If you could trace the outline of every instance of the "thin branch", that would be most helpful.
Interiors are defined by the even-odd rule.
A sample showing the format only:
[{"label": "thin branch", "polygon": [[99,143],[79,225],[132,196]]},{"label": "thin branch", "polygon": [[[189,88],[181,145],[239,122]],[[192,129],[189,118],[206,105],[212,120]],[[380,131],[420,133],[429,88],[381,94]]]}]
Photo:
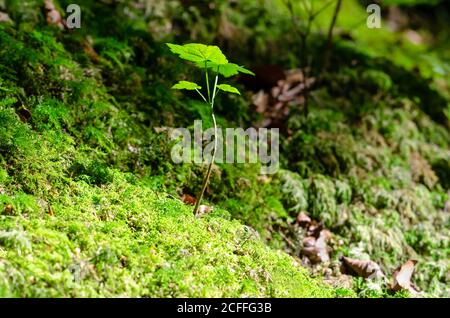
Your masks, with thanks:
[{"label": "thin branch", "polygon": [[194,208],[194,215],[198,215],[198,210],[200,206],[201,200],[202,200],[208,184],[208,182],[210,178],[212,170],[212,167],[214,163],[217,150],[218,139],[217,138],[217,125],[215,115],[213,110],[214,102],[214,98],[211,103],[211,109],[212,113],[211,115],[213,120],[214,128],[214,146],[211,161],[208,166],[207,172],[203,180],[202,187],[201,191],[196,202],[196,204]]},{"label": "thin branch", "polygon": [[205,103],[209,103],[208,102],[202,93],[197,89],[195,89],[197,92],[205,102]]},{"label": "thin branch", "polygon": [[331,0],[329,1],[319,9],[312,15],[314,19],[325,10],[333,3],[335,2],[335,0]]},{"label": "thin branch", "polygon": [[209,77],[208,72],[207,63],[205,60],[205,69],[206,81],[207,87],[208,99],[208,103],[211,103],[210,86],[209,83]]},{"label": "thin branch", "polygon": [[215,82],[213,90],[212,106],[213,107],[214,102],[216,95],[216,89],[218,82],[218,75],[216,75]]},{"label": "thin branch", "polygon": [[335,27],[342,3],[342,0],[337,0],[337,3],[333,16],[328,32],[328,36],[326,50],[325,52],[323,65],[322,72],[325,72],[329,66],[332,47],[333,41],[333,31]]},{"label": "thin branch", "polygon": [[[214,130],[214,146],[211,161],[208,166],[208,168],[202,184],[202,188],[195,205],[194,210],[194,215],[198,215],[198,211],[209,181],[211,175],[212,167],[214,163],[217,150],[218,139],[217,138],[217,125],[215,116],[214,111],[214,106],[215,98],[217,94],[216,90],[218,82],[218,75],[216,75],[215,82],[213,89],[213,94],[212,99],[209,103],[211,107],[211,115],[213,120]],[[210,95],[210,89],[208,84],[208,92]],[[209,80],[207,76],[207,82],[209,83]],[[206,99],[205,100],[206,103]]]}]

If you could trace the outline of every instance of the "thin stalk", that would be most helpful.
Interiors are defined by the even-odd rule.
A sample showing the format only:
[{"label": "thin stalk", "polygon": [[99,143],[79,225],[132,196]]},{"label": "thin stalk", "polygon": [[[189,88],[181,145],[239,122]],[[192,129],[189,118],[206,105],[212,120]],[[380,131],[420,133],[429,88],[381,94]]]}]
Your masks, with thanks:
[{"label": "thin stalk", "polygon": [[[214,103],[216,95],[216,89],[218,81],[218,76],[216,76],[215,81],[212,100],[210,104],[211,108],[211,115],[213,120],[214,130],[214,146],[211,161],[208,166],[208,168],[202,184],[202,188],[195,205],[194,210],[194,215],[198,215],[198,210],[200,206],[201,200],[203,199],[204,193],[206,190],[211,173],[213,164],[214,163],[216,154],[218,141],[217,138],[217,125],[215,116],[214,111]],[[208,94],[209,92],[209,86],[208,88]]]},{"label": "thin stalk", "polygon": [[211,97],[210,90],[209,79],[208,70],[206,66],[207,66],[207,64],[205,61],[205,67],[206,81],[208,97],[208,103],[211,104]]},{"label": "thin stalk", "polygon": [[324,56],[324,60],[323,64],[322,73],[326,71],[328,69],[330,61],[331,52],[333,44],[333,31],[335,27],[342,3],[342,0],[337,0],[337,4],[329,27],[328,33],[327,44]]},{"label": "thin stalk", "polygon": [[208,102],[202,93],[197,89],[195,89],[197,92],[205,102],[206,103],[208,104]]},{"label": "thin stalk", "polygon": [[213,96],[212,103],[211,107],[213,108],[214,104],[214,102],[216,95],[217,92],[216,89],[218,82],[218,75],[216,75],[214,87],[213,92]]}]

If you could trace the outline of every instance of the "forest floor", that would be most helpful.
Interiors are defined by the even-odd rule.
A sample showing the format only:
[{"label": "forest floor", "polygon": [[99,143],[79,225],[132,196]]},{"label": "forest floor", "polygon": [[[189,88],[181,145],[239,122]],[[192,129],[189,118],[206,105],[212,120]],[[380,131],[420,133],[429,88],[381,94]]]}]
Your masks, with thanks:
[{"label": "forest floor", "polygon": [[[299,66],[300,44],[283,1],[218,1],[216,6],[195,6],[186,1],[147,2],[147,7],[139,1],[110,2],[78,0],[83,12],[82,29],[69,30],[46,21],[53,10],[44,9],[44,1],[30,1],[0,1],[0,297],[441,297],[450,295],[450,76],[449,19],[445,4],[425,10],[391,7],[381,29],[367,29],[365,8],[353,0],[344,1],[336,27],[333,49],[328,70],[320,72],[326,38],[325,32],[333,12],[331,7],[318,16],[307,46],[310,58],[307,75]],[[280,170],[274,175],[260,176],[260,164],[215,164],[204,201],[211,211],[200,217],[193,216],[192,200],[199,192],[206,166],[172,163],[168,127],[185,127],[191,130],[197,118],[210,128],[210,112],[200,101],[169,89],[193,70],[170,54],[165,42],[218,44],[229,57],[257,73],[254,78],[242,77],[234,82],[243,95],[219,96],[216,106],[219,127],[280,127]],[[304,110],[306,92],[296,89],[305,78],[310,81],[307,115]],[[394,270],[407,277],[406,282],[392,285]],[[61,13],[71,1],[52,1]]]}]

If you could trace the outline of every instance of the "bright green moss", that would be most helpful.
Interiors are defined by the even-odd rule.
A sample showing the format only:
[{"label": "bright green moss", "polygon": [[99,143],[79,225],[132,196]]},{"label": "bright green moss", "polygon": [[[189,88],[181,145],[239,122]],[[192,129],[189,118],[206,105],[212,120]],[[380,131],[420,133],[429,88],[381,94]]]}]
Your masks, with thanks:
[{"label": "bright green moss", "polygon": [[31,297],[97,297],[102,296],[147,297],[244,297],[330,297],[336,295],[332,288],[309,276],[306,272],[293,258],[268,248],[249,230],[236,221],[229,221],[213,215],[198,219],[193,216],[190,208],[178,201],[152,191],[145,187],[127,183],[121,174],[116,174],[114,183],[102,188],[92,187],[82,182],[71,183],[72,193],[65,195],[53,207],[55,216],[49,216],[46,209],[31,203],[31,198],[11,197],[18,212],[15,216],[0,215],[0,269],[0,295],[4,297],[12,296]]}]

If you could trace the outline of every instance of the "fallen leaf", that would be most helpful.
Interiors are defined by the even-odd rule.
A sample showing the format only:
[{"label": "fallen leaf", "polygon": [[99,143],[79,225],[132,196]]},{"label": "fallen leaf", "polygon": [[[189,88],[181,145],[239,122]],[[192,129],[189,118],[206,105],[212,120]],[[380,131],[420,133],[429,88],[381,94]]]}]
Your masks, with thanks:
[{"label": "fallen leaf", "polygon": [[305,228],[309,226],[310,225],[312,220],[311,219],[305,212],[300,212],[297,217],[296,220],[298,225]]},{"label": "fallen leaf", "polygon": [[252,96],[252,101],[254,106],[255,104],[256,108],[256,112],[261,113],[263,113],[268,108],[269,98],[268,94],[267,94],[262,90],[260,90],[260,91]]},{"label": "fallen leaf", "polygon": [[22,122],[26,123],[31,119],[32,115],[30,111],[24,107],[21,107],[17,112]]},{"label": "fallen leaf", "polygon": [[196,216],[199,217],[200,217],[206,214],[211,212],[213,209],[212,207],[205,205],[200,205],[198,209],[198,211]]},{"label": "fallen leaf", "polygon": [[343,261],[344,269],[343,267],[344,272],[356,276],[367,278],[380,278],[385,276],[382,271],[378,264],[370,260],[362,260],[352,259],[344,256],[340,259]]},{"label": "fallen leaf", "polygon": [[45,0],[44,2],[44,6],[46,10],[54,10],[56,9],[54,4],[52,0]]},{"label": "fallen leaf", "polygon": [[411,281],[412,276],[417,262],[416,260],[408,260],[407,262],[395,270],[393,274],[393,281],[391,285],[391,288],[393,291],[406,290],[412,293],[417,293],[417,290],[412,286]]},{"label": "fallen leaf", "polygon": [[13,206],[11,204],[7,204],[4,209],[4,213],[8,215],[11,215],[13,211]]},{"label": "fallen leaf", "polygon": [[181,197],[181,199],[185,204],[194,205],[196,204],[196,198],[188,194],[183,194]]},{"label": "fallen leaf", "polygon": [[48,215],[53,216],[54,216],[54,212],[50,204],[48,206],[48,210],[47,211]]},{"label": "fallen leaf", "polygon": [[48,24],[54,25],[61,29],[64,29],[64,23],[62,19],[61,14],[57,11],[55,6],[52,0],[45,0],[44,5],[46,12],[46,20]]},{"label": "fallen leaf", "polygon": [[307,233],[307,235],[312,236],[316,238],[318,238],[323,229],[323,224],[321,223],[317,223],[316,221],[312,221],[308,228]]},{"label": "fallen leaf", "polygon": [[7,13],[1,12],[0,13],[0,23],[5,22],[12,22],[12,21]]},{"label": "fallen leaf", "polygon": [[312,263],[316,263],[325,262],[329,261],[329,256],[326,242],[327,238],[325,233],[321,233],[317,239],[311,236],[307,237],[303,240],[303,246],[302,253],[307,256]]},{"label": "fallen leaf", "polygon": [[304,76],[302,71],[300,70],[302,69],[294,69],[287,71],[286,77],[286,81],[290,83],[294,83],[303,82],[303,80]]},{"label": "fallen leaf", "polygon": [[278,100],[284,102],[288,102],[293,100],[296,96],[302,92],[304,88],[304,84],[302,83],[301,83],[296,86],[287,90],[282,94],[278,96]]}]

